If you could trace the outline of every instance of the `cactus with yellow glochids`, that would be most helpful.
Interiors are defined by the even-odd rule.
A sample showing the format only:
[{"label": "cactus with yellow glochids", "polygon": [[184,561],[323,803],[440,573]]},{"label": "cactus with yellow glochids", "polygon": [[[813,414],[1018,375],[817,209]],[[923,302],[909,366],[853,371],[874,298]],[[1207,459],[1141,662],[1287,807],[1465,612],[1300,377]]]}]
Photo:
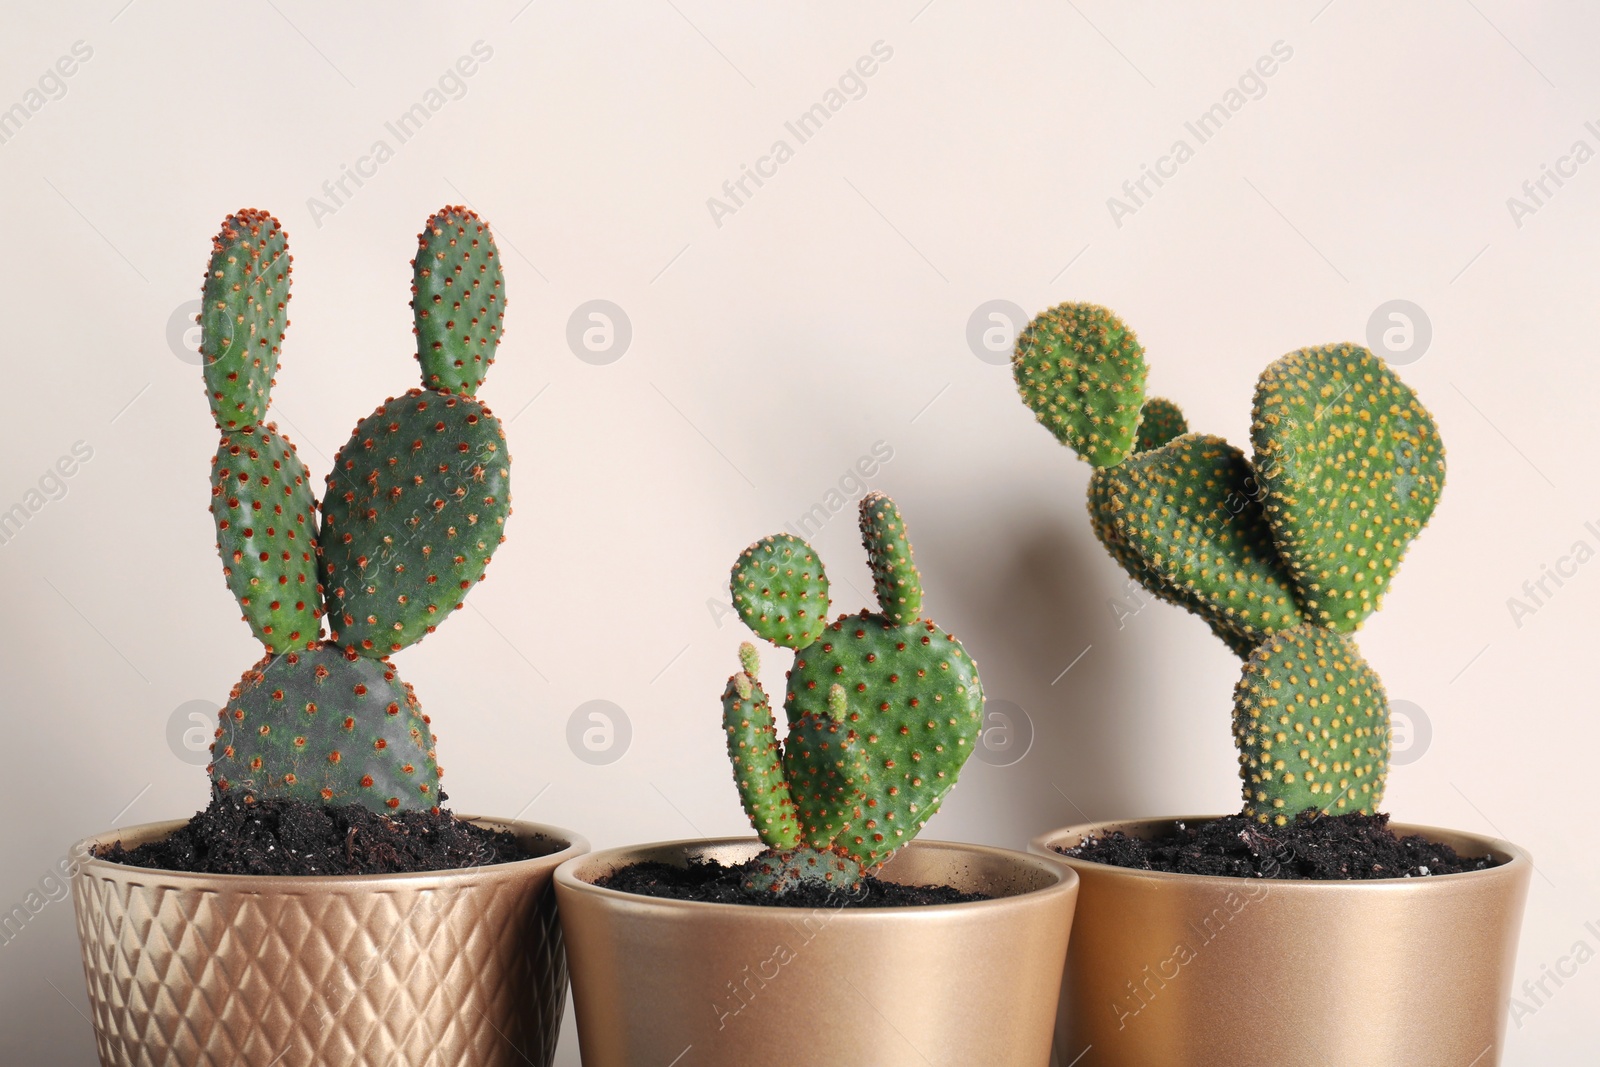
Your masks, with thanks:
[{"label": "cactus with yellow glochids", "polygon": [[1255,386],[1250,456],[1214,435],[1192,433],[1175,403],[1145,394],[1147,367],[1137,336],[1111,312],[1094,304],[1065,303],[1039,314],[1019,335],[1012,364],[1017,387],[1040,423],[1092,465],[1088,505],[1093,532],[1124,570],[1152,593],[1201,617],[1245,663],[1235,691],[1233,730],[1239,756],[1245,815],[1283,826],[1303,812],[1374,814],[1383,799],[1390,748],[1389,707],[1382,685],[1349,636],[1379,607],[1408,546],[1432,515],[1445,479],[1444,449],[1431,414],[1386,363],[1358,344],[1302,348],[1269,364]]},{"label": "cactus with yellow glochids", "polygon": [[267,655],[244,673],[221,710],[208,770],[218,793],[254,798],[288,797],[316,803],[360,803],[376,810],[438,810],[440,775],[430,721],[387,657],[430,634],[484,574],[510,511],[509,464],[502,424],[475,396],[501,337],[505,295],[499,258],[488,225],[466,208],[448,206],[427,219],[413,264],[412,307],[423,386],[380,404],[336,454],[320,505],[295,447],[267,417],[287,320],[292,262],[282,225],[265,211],[247,210],[228,216],[214,240],[199,312],[204,379],[221,440],[212,465],[211,510],[227,583]]},{"label": "cactus with yellow glochids", "polygon": [[830,622],[829,584],[822,564],[808,543],[787,533],[766,537],[744,550],[731,572],[731,595],[741,618],[759,637],[796,652],[785,695],[787,734],[780,742],[770,703],[759,679],[759,656],[750,642],[740,646],[740,671],[732,676],[723,695],[723,723],[735,780],[747,814],[766,848],[748,868],[746,889],[782,893],[803,885],[854,886],[914,838],[954,785],[981,729],[983,694],[975,663],[953,636],[921,616],[922,588],[901,514],[891,498],[872,492],[861,503],[860,522],[880,610],[841,615]]}]

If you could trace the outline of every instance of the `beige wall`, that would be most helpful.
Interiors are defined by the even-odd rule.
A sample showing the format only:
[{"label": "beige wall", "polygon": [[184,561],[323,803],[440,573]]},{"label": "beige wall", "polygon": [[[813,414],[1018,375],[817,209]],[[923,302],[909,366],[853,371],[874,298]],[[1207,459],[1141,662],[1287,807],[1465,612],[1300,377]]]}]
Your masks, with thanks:
[{"label": "beige wall", "polygon": [[[1405,819],[1511,836],[1539,860],[1518,976],[1537,980],[1600,920],[1600,863],[1592,846],[1598,562],[1562,563],[1578,542],[1600,551],[1594,436],[1600,161],[1560,165],[1578,140],[1600,151],[1599,17],[1574,6],[1501,3],[1214,5],[1206,18],[1105,3],[796,5],[507,2],[469,14],[328,12],[297,0],[239,10],[110,0],[93,8],[8,13],[0,44],[0,105],[41,103],[0,146],[5,242],[0,264],[6,375],[0,510],[20,502],[78,441],[93,453],[0,549],[5,756],[0,906],[20,902],[78,834],[189,813],[205,799],[204,776],[167,739],[182,704],[217,700],[258,653],[221,580],[205,506],[212,431],[196,367],[169,325],[196,296],[210,236],[223,212],[248,204],[275,210],[291,234],[297,286],[274,412],[319,476],[357,418],[412,381],[406,263],[426,211],[465,199],[498,229],[510,293],[509,334],[483,396],[507,419],[517,469],[510,537],[467,609],[398,663],[434,717],[457,809],[534,817],[579,829],[598,845],[742,831],[716,724],[716,701],[743,629],[713,612],[738,549],[811,508],[879,441],[894,453],[870,482],[896,496],[911,521],[933,615],[968,642],[993,697],[1023,708],[1037,736],[1014,766],[971,765],[930,835],[1007,844],[1077,819],[1223,810],[1236,802],[1227,708],[1236,665],[1200,623],[1157,603],[1117,624],[1122,577],[1092,539],[1081,505],[1087,470],[1031,423],[1003,368],[979,359],[965,337],[973,310],[996,299],[1033,311],[1066,298],[1118,308],[1147,344],[1153,390],[1183,402],[1195,426],[1244,441],[1253,376],[1272,358],[1301,345],[1363,337],[1375,308],[1411,300],[1431,322],[1432,345],[1402,372],[1436,413],[1450,450],[1448,492],[1361,645],[1396,697],[1431,721],[1432,745],[1392,776],[1391,807]],[[17,1063],[84,1064],[93,1060],[69,904],[52,903],[0,952],[0,1023]],[[1592,964],[1519,1021],[1508,1063],[1577,1064],[1591,1054],[1600,965]],[[631,720],[631,749],[609,766],[582,762],[567,743],[568,716],[589,700],[613,701]],[[633,339],[619,360],[596,366],[568,349],[568,317],[595,298],[625,309]],[[848,511],[815,536],[847,609],[869,584]],[[492,51],[404,144],[387,128],[480,41]],[[805,144],[785,128],[881,41],[876,69]],[[706,205],[781,138],[794,151],[742,204]],[[1185,127],[1278,51],[1205,143]],[[1576,173],[1516,215],[1506,203],[1547,163]],[[1523,616],[1507,607],[1549,565],[1572,574]],[[34,101],[26,91],[81,40],[93,54]],[[347,165],[372,175],[338,205],[320,189]],[[1134,202],[1120,188],[1147,164],[1172,174]],[[382,138],[393,158],[360,163]],[[1181,137],[1193,157],[1161,163]]]}]

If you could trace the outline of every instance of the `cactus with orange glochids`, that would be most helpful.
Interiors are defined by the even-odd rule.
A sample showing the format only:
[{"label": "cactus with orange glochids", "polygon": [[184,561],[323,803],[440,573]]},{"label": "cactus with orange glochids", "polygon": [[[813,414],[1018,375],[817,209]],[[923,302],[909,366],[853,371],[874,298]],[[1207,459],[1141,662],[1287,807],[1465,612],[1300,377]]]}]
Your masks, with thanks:
[{"label": "cactus with orange glochids", "polygon": [[1358,344],[1323,345],[1293,351],[1267,366],[1255,386],[1250,456],[1215,435],[1192,433],[1175,403],[1145,394],[1147,368],[1139,339],[1114,313],[1093,304],[1066,303],[1039,314],[1019,335],[1012,364],[1017,387],[1040,423],[1092,465],[1088,505],[1093,532],[1124,570],[1152,593],[1201,617],[1245,663],[1235,691],[1233,721],[1246,817],[1282,827],[1304,812],[1375,814],[1384,796],[1390,748],[1389,706],[1382,684],[1349,637],[1379,605],[1407,548],[1436,507],[1445,477],[1444,447],[1431,414],[1386,363]]},{"label": "cactus with orange glochids", "polygon": [[211,510],[226,581],[266,655],[242,676],[219,713],[209,772],[218,795],[291,798],[322,804],[359,803],[378,811],[437,810],[442,797],[431,721],[388,657],[431,633],[483,577],[510,513],[509,458],[502,424],[476,396],[502,335],[505,295],[500,260],[488,225],[466,207],[445,207],[426,221],[413,262],[412,306],[422,386],[382,402],[336,454],[320,503],[294,445],[268,417],[285,332],[292,270],[286,234],[277,219],[263,211],[243,210],[227,217],[215,239],[205,278],[200,313],[202,368],[220,440],[212,465]]}]

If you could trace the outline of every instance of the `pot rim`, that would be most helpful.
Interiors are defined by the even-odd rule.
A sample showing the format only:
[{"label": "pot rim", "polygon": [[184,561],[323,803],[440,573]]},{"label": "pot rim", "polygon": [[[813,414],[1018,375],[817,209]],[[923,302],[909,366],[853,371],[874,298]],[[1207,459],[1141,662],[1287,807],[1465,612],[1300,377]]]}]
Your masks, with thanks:
[{"label": "pot rim", "polygon": [[581,835],[550,824],[454,812],[455,819],[524,836],[534,835],[566,843],[562,849],[517,861],[431,871],[366,874],[298,875],[217,874],[135,866],[100,858],[87,851],[94,846],[129,838],[156,840],[187,824],[188,819],[166,820],[118,828],[84,838],[75,843],[72,851],[85,855],[78,865],[79,875],[162,882],[188,888],[204,888],[214,891],[263,892],[295,892],[369,889],[375,885],[400,887],[418,890],[446,886],[473,876],[518,877],[541,867],[551,867],[589,852],[589,842]]},{"label": "pot rim", "polygon": [[1139,870],[1063,855],[1051,846],[1063,837],[1156,824],[1213,822],[1228,815],[1163,816],[1077,823],[1042,833],[1029,840],[1029,852],[1075,868],[1091,868],[1098,872],[1114,872],[1117,876],[1158,883],[1179,881],[1191,886],[1209,882],[1213,888],[1265,883],[1277,891],[1306,893],[1331,891],[1392,892],[1402,887],[1414,891],[1425,885],[1461,885],[1465,880],[1514,878],[1533,868],[1531,852],[1501,838],[1421,824],[1391,823],[1389,828],[1401,836],[1416,834],[1437,841],[1441,836],[1467,839],[1483,853],[1496,854],[1504,861],[1490,869],[1438,875],[1376,879],[1253,879],[1234,876]]},{"label": "pot rim", "polygon": [[[802,913],[813,909],[661,898],[598,886],[579,876],[579,868],[607,863],[617,867],[648,858],[644,853],[674,852],[733,845],[762,845],[756,836],[679,839],[615,847],[592,852],[565,861],[555,870],[554,881],[558,890],[588,895],[600,900],[669,913],[698,914],[732,913],[782,916],[788,912]],[[1015,908],[1023,899],[1076,895],[1079,879],[1076,871],[1047,857],[996,846],[918,838],[902,848],[947,851],[990,857],[1047,875],[1055,880],[1038,888],[985,900],[877,908],[837,908],[831,922],[871,922],[902,915],[913,921],[918,917],[973,913],[1000,908]]]}]

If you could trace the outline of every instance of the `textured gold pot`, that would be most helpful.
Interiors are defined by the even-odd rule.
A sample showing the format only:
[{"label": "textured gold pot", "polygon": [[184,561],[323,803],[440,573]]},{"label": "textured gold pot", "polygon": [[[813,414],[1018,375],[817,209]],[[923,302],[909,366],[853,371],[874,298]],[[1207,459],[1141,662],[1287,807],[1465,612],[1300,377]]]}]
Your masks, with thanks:
[{"label": "textured gold pot", "polygon": [[[557,865],[588,850],[582,837],[541,824],[463,816],[481,826],[511,831],[531,846],[539,836],[567,843],[559,852],[513,863],[418,874],[310,877],[215,875],[150,870],[90,858],[74,879],[74,899],[100,1063],[131,1066],[356,1067],[387,1065],[486,1067],[550,1063],[557,1040],[566,992],[566,965],[549,881]],[[90,838],[89,847],[121,840],[127,848],[164,837],[182,822],[147,824]]]},{"label": "textured gold pot", "polygon": [[[1272,1067],[1305,1063],[1365,1067],[1490,1067],[1499,1063],[1521,917],[1533,865],[1527,853],[1508,842],[1428,827],[1393,824],[1396,834],[1419,834],[1469,855],[1491,854],[1506,862],[1492,870],[1424,878],[1359,881],[1267,881],[1136,871],[1058,856],[1080,874],[1081,889],[1056,1026],[1059,1062],[1084,1067]],[[1029,849],[1042,856],[1112,829],[1145,839],[1215,817],[1082,824],[1035,838]]]},{"label": "textured gold pot", "polygon": [[647,859],[683,865],[691,856],[741,863],[761,848],[752,838],[676,842],[603,851],[564,864],[555,875],[561,918],[571,953],[574,999],[584,1067],[750,1067],[761,1063],[795,1067],[976,1067],[1046,1067],[1078,879],[1063,865],[1014,852],[976,845],[916,841],[892,859],[880,877],[907,884],[941,884],[993,894],[997,899],[951,905],[878,909],[795,909],[656,899],[597,887],[592,882],[609,871]]}]

